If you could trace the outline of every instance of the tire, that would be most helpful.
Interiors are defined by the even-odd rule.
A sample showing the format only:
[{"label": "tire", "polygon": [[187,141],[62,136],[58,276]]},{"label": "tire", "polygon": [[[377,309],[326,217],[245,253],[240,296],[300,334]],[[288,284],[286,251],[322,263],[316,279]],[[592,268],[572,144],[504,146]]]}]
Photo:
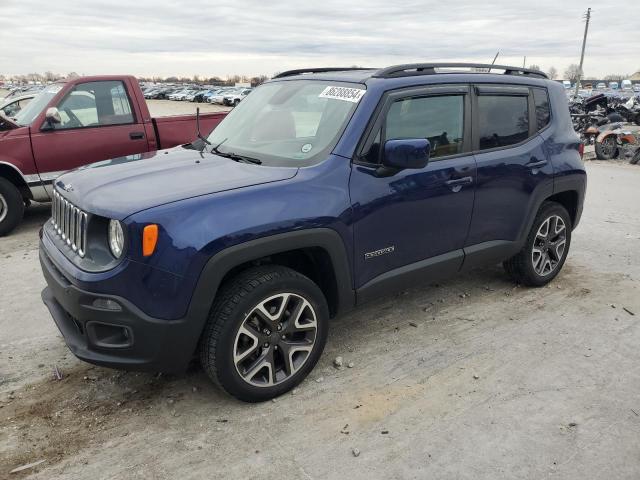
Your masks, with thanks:
[{"label": "tire", "polygon": [[4,178],[0,178],[0,236],[7,235],[19,224],[23,217],[25,208],[25,204],[21,194],[15,185]]},{"label": "tire", "polygon": [[635,165],[640,164],[640,149],[638,149],[635,153],[633,157],[630,159],[630,163]]},{"label": "tire", "polygon": [[[513,257],[503,263],[505,270],[514,281],[523,285],[535,287],[541,287],[552,281],[560,271],[565,261],[570,247],[572,226],[571,220],[567,211],[562,205],[554,202],[544,202],[537,214],[522,250]],[[545,231],[545,224],[549,225],[546,231],[550,234],[555,231],[556,233],[545,240],[538,234]],[[563,231],[559,229],[558,217],[564,225]],[[564,236],[564,245],[561,245],[561,236]],[[549,260],[549,266],[546,268],[546,260]],[[556,223],[554,228],[554,218]]]},{"label": "tire", "polygon": [[[200,342],[200,358],[202,366],[212,381],[229,394],[240,400],[248,402],[259,402],[269,400],[290,390],[300,383],[314,367],[320,357],[325,345],[328,331],[329,311],[325,297],[317,285],[304,275],[286,267],[275,265],[266,265],[245,270],[223,285],[214,302]],[[262,312],[268,311],[276,320],[270,319],[258,310],[262,305]],[[294,318],[294,312],[299,312],[298,319]],[[292,362],[285,362],[285,357],[290,358]]]},{"label": "tire", "polygon": [[601,160],[609,160],[617,157],[618,153],[618,149],[616,143],[616,139],[614,135],[609,135],[601,142],[595,142],[595,149],[596,157]]},{"label": "tire", "polygon": [[240,100],[239,99],[235,99],[233,103],[233,106],[236,107],[240,102]]}]

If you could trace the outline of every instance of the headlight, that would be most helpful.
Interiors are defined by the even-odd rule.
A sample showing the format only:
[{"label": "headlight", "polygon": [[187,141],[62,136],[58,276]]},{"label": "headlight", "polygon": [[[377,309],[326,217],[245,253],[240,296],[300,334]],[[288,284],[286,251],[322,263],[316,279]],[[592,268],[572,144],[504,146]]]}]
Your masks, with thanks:
[{"label": "headlight", "polygon": [[120,222],[116,220],[110,220],[108,230],[109,245],[111,252],[116,258],[120,258],[123,252],[124,246],[124,236],[122,227]]}]

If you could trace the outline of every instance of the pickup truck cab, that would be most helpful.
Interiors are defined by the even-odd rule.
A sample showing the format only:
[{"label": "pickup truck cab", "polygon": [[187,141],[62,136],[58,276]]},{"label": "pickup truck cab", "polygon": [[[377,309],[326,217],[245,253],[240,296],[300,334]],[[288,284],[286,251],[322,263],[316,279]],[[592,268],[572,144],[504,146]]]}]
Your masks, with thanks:
[{"label": "pickup truck cab", "polygon": [[[93,162],[126,155],[139,154],[190,142],[196,138],[196,115],[185,115],[157,118],[152,118],[137,81],[133,76],[100,76],[78,78],[48,85],[39,93],[12,119],[0,118],[0,236],[8,233],[21,221],[26,203],[32,201],[45,202],[51,200],[51,183],[61,173]],[[200,115],[200,129],[208,134],[220,121],[226,113],[212,113]]]},{"label": "pickup truck cab", "polygon": [[204,142],[145,155],[140,159],[118,159],[70,172],[56,179],[52,215],[41,231],[40,259],[47,286],[41,295],[73,354],[91,363],[120,368],[157,371],[181,371],[196,355],[213,381],[226,391],[244,401],[263,401],[292,389],[312,370],[324,347],[331,318],[369,300],[478,267],[503,262],[506,271],[516,282],[539,288],[557,276],[569,253],[572,232],[580,220],[586,185],[580,140],[572,127],[564,88],[541,72],[517,67],[471,64],[411,64],[381,69],[322,69],[285,72],[257,88],[226,117]]}]

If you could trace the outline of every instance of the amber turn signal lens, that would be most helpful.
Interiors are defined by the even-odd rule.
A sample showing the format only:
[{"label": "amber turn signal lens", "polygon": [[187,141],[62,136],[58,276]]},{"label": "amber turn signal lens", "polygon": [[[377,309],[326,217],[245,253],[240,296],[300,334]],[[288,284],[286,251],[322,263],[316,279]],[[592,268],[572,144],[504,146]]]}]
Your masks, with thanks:
[{"label": "amber turn signal lens", "polygon": [[143,256],[150,256],[154,253],[157,242],[158,234],[158,227],[155,223],[150,225],[146,225],[143,230],[143,237],[142,241],[143,245]]}]

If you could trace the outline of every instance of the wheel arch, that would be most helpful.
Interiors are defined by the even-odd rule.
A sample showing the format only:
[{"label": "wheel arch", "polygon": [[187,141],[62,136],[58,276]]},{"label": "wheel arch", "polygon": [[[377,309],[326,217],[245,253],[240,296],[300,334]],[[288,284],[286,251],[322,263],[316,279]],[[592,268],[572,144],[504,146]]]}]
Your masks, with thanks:
[{"label": "wheel arch", "polygon": [[561,192],[555,193],[546,199],[545,201],[555,202],[561,205],[566,209],[569,214],[572,224],[572,228],[576,223],[578,215],[579,196],[578,191],[574,190],[566,190]]},{"label": "wheel arch", "polygon": [[[269,262],[290,267],[309,277],[317,283],[327,298],[332,316],[354,308],[355,300],[349,259],[345,245],[340,235],[336,231],[329,228],[315,228],[289,232],[263,237],[226,248],[210,258],[204,266],[190,303],[187,315],[191,339],[195,348],[209,315],[212,304],[219,289],[223,282],[248,267]],[[316,271],[311,267],[319,267]]]},{"label": "wheel arch", "polygon": [[32,199],[32,195],[29,187],[23,175],[17,168],[10,164],[0,161],[0,177],[4,178],[10,182],[19,190],[21,194],[24,199]]}]

